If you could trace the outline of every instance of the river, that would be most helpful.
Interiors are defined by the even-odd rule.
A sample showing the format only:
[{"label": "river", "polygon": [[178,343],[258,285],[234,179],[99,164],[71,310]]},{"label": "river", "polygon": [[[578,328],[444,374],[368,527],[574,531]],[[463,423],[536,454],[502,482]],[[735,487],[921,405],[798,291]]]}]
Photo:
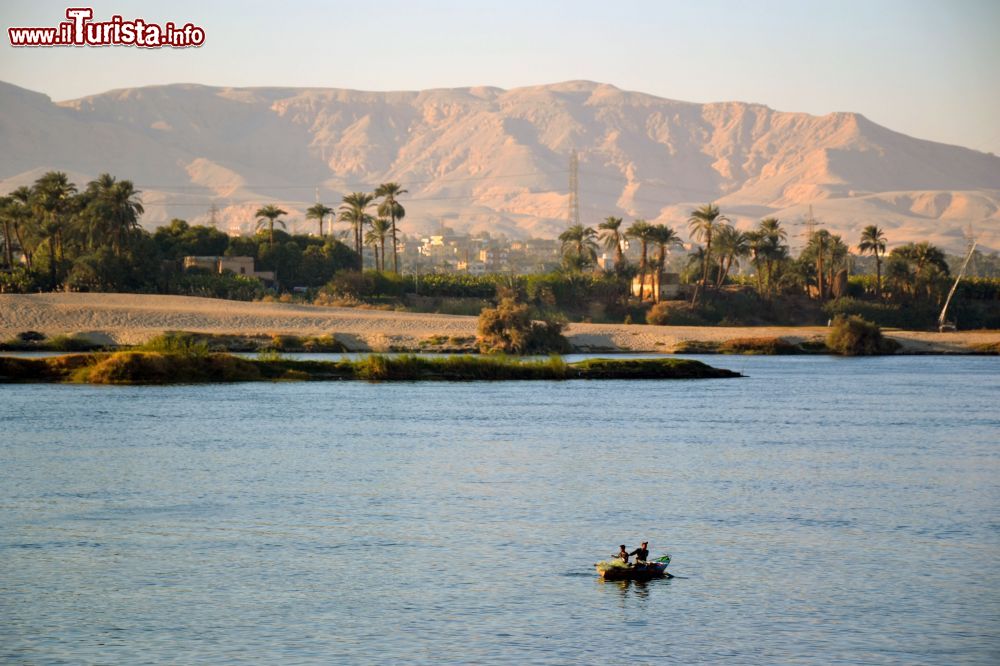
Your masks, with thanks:
[{"label": "river", "polygon": [[[736,380],[452,383],[295,383],[152,387],[0,384],[0,660],[18,663],[652,663],[996,664],[1000,649],[1000,357],[698,357],[748,375]],[[624,543],[633,548],[648,539],[653,556],[670,552],[675,579],[644,583],[601,583],[592,566]]]}]

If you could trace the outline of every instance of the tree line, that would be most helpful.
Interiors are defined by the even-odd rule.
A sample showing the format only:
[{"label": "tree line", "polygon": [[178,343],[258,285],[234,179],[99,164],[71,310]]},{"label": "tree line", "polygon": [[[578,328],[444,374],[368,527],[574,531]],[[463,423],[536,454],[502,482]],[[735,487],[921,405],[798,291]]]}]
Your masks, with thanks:
[{"label": "tree line", "polygon": [[257,217],[269,221],[267,234],[232,238],[212,226],[189,225],[186,221],[176,219],[150,233],[138,224],[144,209],[133,182],[103,174],[80,189],[62,172],[48,172],[29,186],[23,186],[0,198],[0,241],[3,253],[0,268],[0,291],[40,291],[57,289],[175,293],[234,298],[256,298],[266,293],[262,283],[250,276],[216,275],[180,271],[180,260],[186,256],[252,256],[258,270],[276,272],[279,287],[286,288],[299,284],[319,286],[330,280],[336,272],[357,266],[355,252],[335,238],[288,234],[274,229],[274,224],[282,225],[277,214],[270,221],[264,214],[277,206],[261,208]]},{"label": "tree line", "polygon": [[[738,230],[715,204],[707,204],[690,212],[688,227],[691,237],[699,242],[688,255],[681,281],[694,285],[691,300],[693,305],[734,280],[734,271],[744,266],[752,269],[750,283],[761,298],[770,299],[779,294],[804,293],[819,301],[844,296],[851,252],[843,238],[822,228],[813,230],[798,257],[792,257],[788,243],[788,233],[780,220],[774,217],[763,218],[752,230]],[[582,272],[596,269],[596,259],[601,246],[614,257],[611,272],[622,277],[640,276],[640,299],[644,297],[645,277],[649,271],[663,271],[669,252],[683,246],[678,233],[669,226],[638,219],[625,229],[621,217],[606,217],[596,228],[573,224],[561,236],[564,270]],[[908,243],[897,247],[887,254],[887,239],[884,229],[869,224],[861,233],[855,248],[860,256],[871,255],[875,261],[876,275],[870,291],[874,297],[899,299],[914,298],[938,299],[947,285],[950,273],[944,252],[928,242]],[[623,248],[629,239],[639,244],[638,266],[629,266]],[[655,257],[650,257],[650,248],[656,248]]]},{"label": "tree line", "polygon": [[[324,222],[329,215],[331,227],[334,220],[345,223],[351,228],[355,257],[355,269],[363,271],[363,247],[372,246],[376,271],[386,271],[386,242],[389,241],[392,252],[392,272],[398,273],[398,247],[397,222],[405,217],[406,211],[397,197],[408,192],[397,182],[388,182],[380,185],[372,192],[353,192],[343,196],[341,204],[337,210],[318,202],[307,209],[305,217],[318,222],[318,236],[324,238]],[[280,218],[288,213],[274,204],[268,204],[258,209],[255,213],[257,232],[267,229],[269,243],[273,246],[275,223],[285,229],[285,223]],[[369,211],[374,205],[377,215],[373,216]]]},{"label": "tree line", "polygon": [[[306,210],[306,219],[316,222],[318,235],[289,234],[282,218],[289,213],[272,203],[255,210],[256,235],[230,237],[217,229],[176,220],[149,233],[138,222],[145,211],[134,183],[103,174],[79,189],[63,172],[48,172],[33,183],[0,198],[1,291],[71,290],[158,292],[245,299],[259,298],[266,293],[263,283],[251,277],[178,270],[183,256],[252,256],[257,270],[275,272],[278,293],[299,285],[410,308],[405,294],[447,298],[490,299],[498,284],[508,284],[513,276],[419,276],[399,275],[399,222],[407,214],[399,199],[408,192],[398,182],[383,183],[373,191],[345,194],[336,210],[320,202]],[[759,319],[792,323],[790,299],[805,298],[816,305],[813,321],[823,315],[819,309],[852,298],[868,301],[865,317],[878,320],[893,308],[921,312],[939,304],[952,278],[945,253],[930,243],[908,243],[889,250],[885,231],[874,224],[864,228],[852,249],[844,238],[821,228],[812,230],[798,256],[792,256],[784,223],[772,216],[761,220],[750,230],[738,230],[714,203],[691,210],[686,227],[695,244],[682,254],[680,234],[672,227],[636,219],[628,227],[621,217],[608,216],[595,227],[573,225],[560,235],[564,263],[560,273],[526,277],[516,282],[537,309],[573,317],[608,321],[645,318],[648,274],[664,272],[669,262],[689,289],[692,323]],[[1000,291],[996,282],[967,280],[962,285],[974,300],[996,300]],[[874,263],[874,275],[849,275],[851,263]],[[364,248],[371,248],[375,271],[362,276]],[[604,271],[596,270],[597,256],[602,247],[613,262]],[[349,237],[343,242],[330,233],[335,223],[345,225]],[[741,305],[733,300],[735,293],[752,292],[756,301]],[[628,283],[639,276],[639,299],[632,298]],[[634,243],[634,261],[625,252],[626,242]],[[993,318],[967,317],[987,325]]]}]

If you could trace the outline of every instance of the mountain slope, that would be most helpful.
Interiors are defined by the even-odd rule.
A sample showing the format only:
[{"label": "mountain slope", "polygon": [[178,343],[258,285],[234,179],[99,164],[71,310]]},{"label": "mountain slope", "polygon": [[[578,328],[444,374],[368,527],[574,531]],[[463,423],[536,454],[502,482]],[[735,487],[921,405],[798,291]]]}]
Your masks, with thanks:
[{"label": "mountain slope", "polygon": [[684,229],[688,211],[695,205],[715,200],[742,226],[769,214],[793,223],[807,215],[810,204],[818,220],[853,243],[864,224],[884,225],[892,242],[927,238],[957,250],[965,224],[994,229],[1000,219],[1000,158],[971,150],[910,138],[848,112],[823,116],[778,112],[761,105],[740,103],[695,104],[664,99],[585,81],[516,89],[473,88],[381,93],[331,89],[252,88],[244,89],[178,85],[119,90],[57,104],[42,95],[1,83],[0,91],[0,188],[9,190],[48,169],[66,170],[81,182],[105,171],[133,179],[144,192],[146,226],[157,226],[176,216],[204,222],[213,203],[220,209],[221,226],[251,228],[253,209],[264,203],[279,202],[304,229],[303,210],[317,198],[332,204],[344,193],[396,179],[407,188],[404,231],[423,232],[447,226],[522,235],[554,236],[566,226],[570,151],[579,151],[581,219],[591,225],[606,216],[645,217]]}]

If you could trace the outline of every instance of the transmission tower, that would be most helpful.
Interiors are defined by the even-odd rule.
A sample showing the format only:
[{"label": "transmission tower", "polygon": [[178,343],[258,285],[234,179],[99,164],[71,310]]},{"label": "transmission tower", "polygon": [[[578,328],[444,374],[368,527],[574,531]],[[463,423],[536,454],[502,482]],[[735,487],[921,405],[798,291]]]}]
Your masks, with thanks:
[{"label": "transmission tower", "polygon": [[217,219],[218,209],[214,201],[211,204],[209,211],[210,219],[210,226],[215,227],[217,223]]},{"label": "transmission tower", "polygon": [[809,212],[807,220],[805,221],[806,231],[806,236],[807,242],[812,236],[818,224],[813,214],[813,208],[811,204],[809,206]]},{"label": "transmission tower", "polygon": [[579,167],[577,150],[573,149],[570,154],[569,173],[569,207],[568,214],[570,225],[580,225],[579,200],[579,180],[578,175]]}]

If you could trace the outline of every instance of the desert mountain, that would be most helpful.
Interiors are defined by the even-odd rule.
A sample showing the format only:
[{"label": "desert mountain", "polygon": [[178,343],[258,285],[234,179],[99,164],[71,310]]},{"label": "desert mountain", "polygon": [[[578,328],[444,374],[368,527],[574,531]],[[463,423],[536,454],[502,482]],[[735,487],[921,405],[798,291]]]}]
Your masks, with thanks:
[{"label": "desert mountain", "polygon": [[220,228],[250,230],[253,210],[265,203],[278,203],[289,212],[290,228],[311,229],[303,211],[317,199],[334,206],[343,194],[393,180],[406,186],[404,232],[427,233],[446,225],[457,230],[487,230],[515,236],[554,236],[567,226],[569,154],[578,151],[581,221],[591,225],[610,215],[664,222],[686,233],[685,222],[692,207],[714,200],[741,227],[770,214],[792,224],[806,219],[810,205],[818,222],[853,244],[865,224],[884,226],[892,244],[926,238],[956,252],[964,246],[962,234],[970,223],[979,232],[1000,228],[1000,157],[910,137],[877,125],[855,112],[820,116],[776,111],[761,105],[736,102],[697,104],[669,100],[596,83],[580,81],[508,90],[487,87],[403,92],[365,92],[339,89],[219,88],[185,84],[118,90],[57,104],[40,94],[0,82],[0,191],[8,191],[51,169],[65,170],[81,185],[103,171],[133,180],[143,192],[146,227],[155,227],[175,216],[206,224],[214,204]]}]

